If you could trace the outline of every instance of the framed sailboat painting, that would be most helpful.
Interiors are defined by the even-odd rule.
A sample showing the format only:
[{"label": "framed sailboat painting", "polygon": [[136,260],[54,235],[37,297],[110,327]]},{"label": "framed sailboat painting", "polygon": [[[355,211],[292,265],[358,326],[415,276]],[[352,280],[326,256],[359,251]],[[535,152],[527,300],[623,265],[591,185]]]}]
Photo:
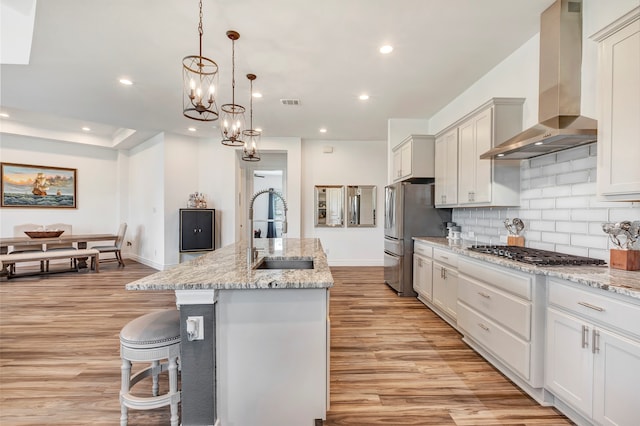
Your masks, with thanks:
[{"label": "framed sailboat painting", "polygon": [[77,170],[75,169],[46,166],[6,163],[1,163],[1,207],[37,208],[77,208]]}]

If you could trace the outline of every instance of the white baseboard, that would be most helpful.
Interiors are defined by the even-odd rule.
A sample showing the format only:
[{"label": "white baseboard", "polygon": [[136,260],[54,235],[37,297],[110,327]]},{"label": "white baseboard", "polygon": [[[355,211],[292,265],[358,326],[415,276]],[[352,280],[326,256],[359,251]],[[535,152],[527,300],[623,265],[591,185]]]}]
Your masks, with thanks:
[{"label": "white baseboard", "polygon": [[375,259],[328,259],[329,266],[384,266],[383,260]]}]

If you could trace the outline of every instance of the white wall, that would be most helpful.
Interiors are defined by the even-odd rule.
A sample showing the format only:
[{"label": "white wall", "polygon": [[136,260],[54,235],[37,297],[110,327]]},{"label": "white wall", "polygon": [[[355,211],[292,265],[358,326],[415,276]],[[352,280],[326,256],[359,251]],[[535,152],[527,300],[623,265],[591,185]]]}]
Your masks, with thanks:
[{"label": "white wall", "polygon": [[[198,141],[194,139],[164,133],[164,229],[163,233],[164,239],[164,262],[165,267],[180,263],[179,242],[179,209],[186,208],[189,194],[200,191],[198,183],[198,171],[196,166],[199,146]],[[207,207],[212,208],[208,202]]]},{"label": "white wall", "polygon": [[[339,141],[303,140],[302,170],[303,196],[302,195],[303,237],[320,238],[323,246],[327,253],[329,264],[335,266],[378,266],[383,264],[384,216],[384,190],[387,174],[387,141]],[[375,228],[314,228],[314,189],[315,185],[346,185],[359,185],[377,185],[377,223]],[[322,153],[324,145],[333,146],[333,153]]]},{"label": "white wall", "polygon": [[133,258],[138,261],[161,270],[164,266],[165,248],[164,244],[165,218],[164,139],[164,134],[160,133],[129,151],[129,175],[128,194],[129,206],[127,235],[125,241],[132,241]]},{"label": "white wall", "polygon": [[0,137],[0,158],[2,162],[60,167],[77,169],[77,209],[0,208],[0,236],[13,236],[13,225],[28,223],[44,224],[59,223],[72,224],[74,233],[116,233],[120,219],[120,197],[119,188],[118,153],[113,150],[98,147],[2,133]]}]

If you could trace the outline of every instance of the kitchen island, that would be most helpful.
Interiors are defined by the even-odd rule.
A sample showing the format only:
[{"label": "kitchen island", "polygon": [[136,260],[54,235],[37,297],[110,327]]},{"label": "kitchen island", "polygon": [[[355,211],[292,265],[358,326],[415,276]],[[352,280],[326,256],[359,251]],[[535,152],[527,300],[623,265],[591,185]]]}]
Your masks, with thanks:
[{"label": "kitchen island", "polygon": [[[334,283],[319,239],[256,239],[255,246],[259,251],[258,260],[249,267],[246,244],[236,243],[128,284],[127,290],[169,290],[175,292],[181,320],[181,335],[182,425],[222,424],[226,426],[256,424],[313,425],[315,420],[325,418],[328,405],[329,326],[328,321],[329,289]],[[313,260],[312,269],[256,269],[266,259]],[[188,340],[187,319],[201,318],[203,325],[202,340]]]}]

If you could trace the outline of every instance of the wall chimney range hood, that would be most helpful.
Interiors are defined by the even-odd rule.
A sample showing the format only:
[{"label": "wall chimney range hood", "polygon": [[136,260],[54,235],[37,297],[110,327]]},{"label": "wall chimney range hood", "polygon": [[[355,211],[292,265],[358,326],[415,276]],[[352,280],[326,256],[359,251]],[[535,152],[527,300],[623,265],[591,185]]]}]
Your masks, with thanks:
[{"label": "wall chimney range hood", "polygon": [[558,0],[541,14],[540,41],[539,108],[538,119],[539,123],[481,155],[480,159],[515,160],[531,158],[593,142],[597,140],[597,120],[580,115],[581,84],[582,34],[582,0]]}]

